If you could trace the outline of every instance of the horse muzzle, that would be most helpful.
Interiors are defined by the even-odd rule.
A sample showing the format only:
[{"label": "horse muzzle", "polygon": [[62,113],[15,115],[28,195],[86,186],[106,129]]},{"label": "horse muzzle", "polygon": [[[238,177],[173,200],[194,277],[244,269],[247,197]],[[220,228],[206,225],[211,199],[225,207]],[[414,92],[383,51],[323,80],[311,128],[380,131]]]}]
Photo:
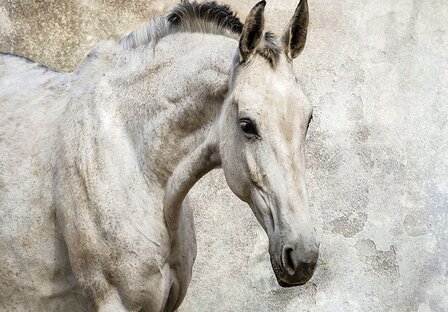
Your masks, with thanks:
[{"label": "horse muzzle", "polygon": [[311,248],[305,248],[299,244],[289,244],[281,247],[281,251],[274,253],[270,252],[271,263],[279,285],[283,287],[290,287],[303,285],[309,281],[313,275],[316,267],[319,251],[319,244],[317,244]]}]

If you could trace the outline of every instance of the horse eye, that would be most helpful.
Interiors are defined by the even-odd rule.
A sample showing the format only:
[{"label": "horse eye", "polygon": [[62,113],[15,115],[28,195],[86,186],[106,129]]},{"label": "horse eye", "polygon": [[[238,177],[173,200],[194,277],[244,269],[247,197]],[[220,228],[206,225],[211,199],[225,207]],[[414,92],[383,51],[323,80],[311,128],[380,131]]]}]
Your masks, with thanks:
[{"label": "horse eye", "polygon": [[245,118],[240,120],[240,124],[241,128],[246,135],[251,136],[258,135],[256,128],[252,121],[249,119]]}]

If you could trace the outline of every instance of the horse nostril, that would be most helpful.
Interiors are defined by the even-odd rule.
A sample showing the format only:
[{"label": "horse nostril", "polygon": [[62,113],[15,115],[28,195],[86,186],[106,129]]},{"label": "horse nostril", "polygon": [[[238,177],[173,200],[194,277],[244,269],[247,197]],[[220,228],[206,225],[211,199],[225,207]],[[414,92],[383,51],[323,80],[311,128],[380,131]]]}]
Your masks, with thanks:
[{"label": "horse nostril", "polygon": [[285,247],[283,250],[283,265],[288,274],[292,276],[295,274],[297,266],[297,262],[294,256],[294,252],[293,248],[289,247]]},{"label": "horse nostril", "polygon": [[313,274],[316,264],[318,256],[318,252],[307,251],[309,252],[305,253],[301,248],[295,248],[290,245],[283,248],[281,258],[281,262],[283,266],[284,273],[291,277],[295,276],[299,276],[310,278]]}]

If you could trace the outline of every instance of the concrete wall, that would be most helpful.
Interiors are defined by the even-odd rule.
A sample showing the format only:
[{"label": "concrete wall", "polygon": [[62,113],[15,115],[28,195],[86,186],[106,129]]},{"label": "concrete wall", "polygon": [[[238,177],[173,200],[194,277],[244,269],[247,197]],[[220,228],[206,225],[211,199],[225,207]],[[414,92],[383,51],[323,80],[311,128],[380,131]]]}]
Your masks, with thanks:
[{"label": "concrete wall", "polygon": [[[312,280],[303,287],[284,289],[277,285],[269,262],[266,237],[249,209],[230,192],[220,172],[216,171],[205,177],[192,191],[198,237],[198,254],[190,290],[180,311],[448,311],[448,22],[448,2],[444,0],[410,0],[358,1],[309,0],[311,13],[309,40],[304,53],[296,62],[297,76],[304,91],[316,108],[307,143],[308,182],[311,203],[322,244],[318,269]],[[120,35],[144,22],[149,16],[168,9],[173,1],[138,1],[47,0],[43,1],[3,0],[0,4],[0,51],[16,52],[63,70],[72,70],[96,42]],[[269,0],[267,8],[267,25],[278,34],[295,8],[296,1]],[[231,0],[231,4],[243,18],[255,1],[245,2]]]}]

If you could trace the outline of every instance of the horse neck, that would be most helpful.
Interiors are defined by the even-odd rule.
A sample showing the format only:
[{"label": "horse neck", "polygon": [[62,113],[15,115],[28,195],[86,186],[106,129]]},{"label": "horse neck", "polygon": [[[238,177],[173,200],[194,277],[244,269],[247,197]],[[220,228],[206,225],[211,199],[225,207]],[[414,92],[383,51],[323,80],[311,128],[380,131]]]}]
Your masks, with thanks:
[{"label": "horse neck", "polygon": [[[114,113],[113,118],[124,130],[134,150],[141,169],[148,180],[161,186],[165,186],[171,174],[184,157],[189,154],[204,141],[209,130],[218,118],[227,89],[232,62],[232,56],[238,43],[233,39],[217,35],[193,33],[178,33],[162,38],[155,45],[151,44],[129,50],[116,46],[109,48],[96,59],[85,61],[80,70],[78,84],[82,81],[82,96],[86,98],[81,109],[87,110],[84,115],[103,117],[105,111]],[[91,120],[96,129],[100,124],[111,122],[100,120]],[[85,92],[86,88],[92,92]]]},{"label": "horse neck", "polygon": [[[194,152],[196,148],[205,142],[210,131],[220,115],[223,101],[227,91],[233,53],[237,43],[232,39],[214,35],[184,33],[170,36],[159,41],[156,46],[143,53],[150,53],[151,60],[144,69],[140,69],[117,84],[127,86],[127,90],[120,93],[123,116],[128,134],[131,138],[141,167],[147,179],[165,187],[169,179],[180,163]],[[183,43],[180,47],[179,42]]]},{"label": "horse neck", "polygon": [[[183,200],[190,188],[206,173],[220,164],[216,143],[217,135],[216,129],[229,81],[233,54],[237,46],[236,40],[220,36],[203,34],[179,33],[162,39],[155,45],[149,45],[131,50],[116,48],[107,55],[87,63],[76,74],[78,105],[70,105],[63,128],[75,129],[70,137],[75,140],[69,146],[79,146],[81,157],[87,158],[83,162],[95,164],[99,161],[91,158],[95,155],[106,158],[101,162],[114,164],[113,174],[120,171],[123,176],[134,164],[125,165],[124,161],[137,162],[147,184],[164,192],[164,205],[165,217],[175,229],[179,223],[179,211]],[[75,114],[84,120],[82,123],[76,122]],[[117,183],[127,180],[122,177]]]},{"label": "horse neck", "polygon": [[[135,190],[147,191],[158,197],[163,195],[163,214],[171,240],[170,261],[181,263],[192,249],[183,232],[188,225],[182,211],[182,203],[190,188],[207,172],[220,165],[218,146],[218,125],[232,65],[232,57],[237,45],[236,40],[210,35],[185,33],[170,36],[159,41],[158,45],[139,48],[129,51],[118,51],[110,56],[86,62],[78,72],[73,73],[72,95],[58,127],[60,142],[57,152],[60,160],[55,181],[62,189],[60,194],[71,194],[62,188],[76,181],[67,172],[72,172],[91,182],[85,184],[87,193],[98,202],[111,203],[111,189],[127,206],[140,202],[141,194]],[[104,216],[103,220],[108,220],[108,210],[98,203],[96,213]],[[144,208],[148,208],[148,202],[144,200]]]},{"label": "horse neck", "polygon": [[[152,62],[142,75],[147,78],[143,85],[154,87],[143,97],[139,97],[142,102],[123,101],[127,130],[134,143],[136,154],[147,181],[156,183],[164,188],[163,208],[166,222],[173,244],[182,245],[182,203],[189,190],[206,173],[220,165],[218,135],[219,121],[224,99],[227,92],[230,77],[233,54],[238,43],[233,39],[213,35],[195,34],[177,34],[166,40],[161,40],[155,48]],[[182,46],[173,49],[173,43],[184,42]],[[139,80],[139,75],[133,75]],[[173,248],[174,253],[179,248]]]}]

